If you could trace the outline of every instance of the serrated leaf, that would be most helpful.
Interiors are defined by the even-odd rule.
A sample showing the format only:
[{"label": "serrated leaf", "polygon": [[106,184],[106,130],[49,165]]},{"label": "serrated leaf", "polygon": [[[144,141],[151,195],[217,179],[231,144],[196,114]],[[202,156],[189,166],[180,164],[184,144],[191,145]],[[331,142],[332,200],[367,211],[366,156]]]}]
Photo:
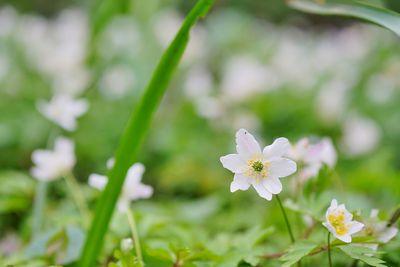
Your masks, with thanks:
[{"label": "serrated leaf", "polygon": [[380,267],[384,267],[386,266],[384,261],[374,256],[381,253],[369,248],[363,246],[347,245],[345,246],[339,246],[339,250],[340,249],[347,255],[356,260],[359,260],[371,266]]},{"label": "serrated leaf", "polygon": [[317,247],[317,244],[307,241],[298,241],[290,247],[289,248],[286,254],[283,255],[280,259],[280,260],[284,262],[281,267],[289,267],[296,263],[297,262],[310,253],[313,249]]},{"label": "serrated leaf", "polygon": [[311,0],[289,0],[288,5],[301,11],[321,15],[336,15],[353,17],[368,21],[386,28],[400,36],[400,14],[390,10],[366,4],[359,1],[355,1],[351,2],[347,1],[321,1],[319,2]]}]

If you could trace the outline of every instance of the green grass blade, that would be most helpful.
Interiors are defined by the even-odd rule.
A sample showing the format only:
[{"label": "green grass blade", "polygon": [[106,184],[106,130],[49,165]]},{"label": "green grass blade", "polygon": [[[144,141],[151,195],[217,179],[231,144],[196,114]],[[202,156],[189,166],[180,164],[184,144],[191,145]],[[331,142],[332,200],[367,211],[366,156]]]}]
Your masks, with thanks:
[{"label": "green grass blade", "polygon": [[320,1],[321,3],[316,2],[312,0],[288,0],[288,5],[298,10],[310,13],[324,15],[335,15],[352,17],[368,21],[386,28],[400,36],[400,14],[390,10],[366,4],[359,1]]},{"label": "green grass blade", "polygon": [[163,55],[159,63],[154,72],[141,100],[133,113],[121,138],[120,142],[116,155],[116,161],[114,166],[108,174],[109,181],[97,204],[92,224],[85,243],[78,266],[85,267],[89,267],[96,266],[95,262],[102,248],[104,239],[116,202],[118,198],[128,169],[135,162],[141,144],[148,129],[153,115],[181,58],[189,39],[189,33],[191,28],[200,17],[206,14],[213,4],[215,0],[200,0],[194,7],[183,22],[181,28],[168,48]]}]

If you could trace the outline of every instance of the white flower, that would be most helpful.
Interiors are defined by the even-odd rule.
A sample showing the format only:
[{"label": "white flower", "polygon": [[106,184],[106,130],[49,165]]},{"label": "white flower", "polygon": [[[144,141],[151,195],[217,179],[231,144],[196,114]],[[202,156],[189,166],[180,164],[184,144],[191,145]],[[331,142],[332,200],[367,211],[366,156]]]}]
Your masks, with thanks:
[{"label": "white flower", "polygon": [[345,153],[350,156],[359,156],[370,152],[377,147],[380,141],[382,135],[381,130],[379,126],[376,122],[371,119],[357,115],[358,114],[353,114],[346,119],[343,126],[343,130],[342,145]]},{"label": "white flower", "polygon": [[32,176],[41,181],[51,181],[56,179],[71,171],[74,166],[76,162],[74,151],[74,143],[70,140],[62,137],[58,137],[55,142],[54,150],[35,150],[32,155],[32,160],[35,165],[31,170]]},{"label": "white flower", "polygon": [[[361,232],[360,231],[360,235],[372,237],[375,241],[377,241],[381,243],[387,243],[396,236],[398,232],[397,228],[393,226],[387,227],[387,222],[379,220],[378,216],[378,210],[375,209],[371,211],[369,220],[365,221],[365,226]],[[378,246],[378,244],[364,244],[362,245],[370,248],[374,250],[377,250]]]},{"label": "white flower", "polygon": [[292,174],[296,171],[296,163],[289,159],[283,157],[288,151],[290,147],[289,141],[285,138],[278,138],[271,145],[266,146],[262,151],[258,143],[252,135],[244,129],[240,129],[236,134],[236,149],[238,154],[231,154],[221,157],[220,160],[223,166],[234,173],[234,179],[230,187],[231,193],[240,190],[247,190],[252,185],[260,196],[265,199],[271,200],[273,194],[279,194],[282,190],[282,185],[279,178],[288,176]]},{"label": "white flower", "polygon": [[76,129],[76,119],[81,116],[86,112],[88,108],[88,104],[86,100],[74,100],[71,96],[64,94],[58,94],[60,95],[55,95],[49,103],[39,102],[38,107],[39,111],[46,117],[63,128],[67,130],[72,131]]},{"label": "white flower", "polygon": [[[125,212],[128,209],[130,201],[143,198],[148,198],[152,196],[153,192],[153,187],[141,183],[142,176],[145,170],[144,165],[140,163],[136,163],[132,165],[128,171],[118,203],[118,208],[121,212]],[[97,174],[91,174],[88,181],[89,185],[102,191],[106,185],[108,181],[106,176],[101,175]]]},{"label": "white flower", "polygon": [[291,148],[287,156],[295,161],[304,163],[304,166],[300,172],[299,177],[301,181],[305,181],[312,177],[317,175],[324,164],[331,168],[335,166],[337,159],[337,154],[335,149],[330,138],[324,138],[320,140],[321,141],[312,144],[308,138],[302,138],[293,146]]},{"label": "white flower", "polygon": [[240,101],[263,91],[272,90],[278,86],[277,80],[277,74],[253,58],[245,55],[241,55],[230,59],[224,67],[221,87],[224,97],[228,98],[231,101]]},{"label": "white flower", "polygon": [[351,235],[356,233],[360,231],[365,225],[357,221],[352,221],[353,215],[347,211],[344,204],[338,206],[336,198],[331,201],[331,204],[326,213],[326,220],[323,224],[334,236],[344,242],[349,243],[352,241]]},{"label": "white flower", "polygon": [[121,240],[121,242],[120,246],[122,251],[127,252],[131,251],[133,247],[134,247],[132,238],[125,238]]}]

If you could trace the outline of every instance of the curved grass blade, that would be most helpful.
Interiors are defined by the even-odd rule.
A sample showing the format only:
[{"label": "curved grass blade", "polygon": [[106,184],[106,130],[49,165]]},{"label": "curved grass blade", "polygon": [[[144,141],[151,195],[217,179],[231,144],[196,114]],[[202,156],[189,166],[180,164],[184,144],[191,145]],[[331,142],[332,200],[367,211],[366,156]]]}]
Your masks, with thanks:
[{"label": "curved grass blade", "polygon": [[400,36],[400,14],[390,10],[366,4],[359,1],[320,1],[320,3],[316,2],[313,0],[288,0],[288,5],[296,9],[304,12],[322,15],[335,15],[352,17],[365,20],[386,28]]},{"label": "curved grass blade", "polygon": [[119,146],[116,153],[116,161],[114,166],[108,174],[109,181],[97,204],[94,216],[78,266],[83,267],[89,267],[96,266],[95,262],[102,248],[105,235],[117,200],[119,196],[128,169],[135,161],[141,144],[148,129],[153,115],[182,56],[189,39],[189,33],[191,28],[199,18],[205,15],[213,4],[215,0],[199,0],[185,19],[179,31],[172,42],[163,55],[137,107],[133,113],[121,138]]}]

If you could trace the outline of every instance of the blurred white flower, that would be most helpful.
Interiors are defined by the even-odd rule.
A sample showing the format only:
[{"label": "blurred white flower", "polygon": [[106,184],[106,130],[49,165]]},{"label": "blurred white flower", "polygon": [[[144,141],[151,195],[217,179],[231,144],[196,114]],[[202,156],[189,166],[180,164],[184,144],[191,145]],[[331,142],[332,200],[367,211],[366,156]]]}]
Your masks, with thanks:
[{"label": "blurred white flower", "polygon": [[224,109],[223,105],[219,99],[214,97],[210,97],[204,96],[206,97],[201,97],[197,99],[196,98],[195,104],[196,110],[199,116],[200,116],[207,119],[214,119],[219,118],[222,114],[223,116]]},{"label": "blurred white flower", "polygon": [[209,96],[213,88],[213,82],[211,74],[205,67],[192,67],[189,72],[184,83],[184,90],[187,96],[191,99],[195,99],[199,97]]},{"label": "blurred white flower", "polygon": [[78,9],[69,9],[63,11],[57,18],[50,20],[45,19],[39,16],[25,15],[21,17],[16,33],[19,41],[27,54],[28,59],[37,69],[50,78],[54,78],[69,73],[76,73],[78,69],[83,69],[88,39],[88,26],[87,17],[83,11]]},{"label": "blurred white flower", "polygon": [[239,129],[236,134],[236,149],[238,154],[231,154],[221,157],[220,160],[224,167],[234,173],[234,179],[230,187],[231,193],[240,190],[247,190],[252,185],[260,196],[265,199],[271,200],[273,194],[279,194],[282,190],[282,185],[279,179],[293,174],[296,170],[296,163],[289,159],[282,157],[287,153],[290,148],[289,141],[285,138],[278,138],[270,145],[265,147],[262,152],[258,143],[253,136],[244,129]]},{"label": "blurred white flower", "polygon": [[134,246],[133,241],[133,239],[131,238],[125,238],[121,240],[121,244],[120,246],[122,251],[127,252],[131,251]]},{"label": "blurred white flower", "polygon": [[324,86],[319,92],[316,99],[316,107],[318,116],[324,121],[328,123],[331,123],[336,121],[342,116],[347,104],[347,93],[350,88],[348,84],[338,79],[334,79]]},{"label": "blurred white flower", "polygon": [[76,162],[74,151],[74,143],[70,140],[63,137],[58,137],[55,142],[54,150],[35,150],[32,155],[32,160],[35,165],[31,170],[31,173],[33,177],[41,181],[48,182],[56,179],[61,177],[66,174],[72,170]]},{"label": "blurred white flower", "polygon": [[377,124],[371,119],[364,117],[362,117],[356,114],[351,114],[345,121],[343,127],[343,134],[341,142],[344,151],[347,155],[352,156],[359,156],[368,153],[377,147],[381,138],[381,130]]},{"label": "blurred white flower", "polygon": [[[156,36],[158,40],[163,47],[167,47],[173,39],[176,34],[180,28],[183,21],[183,17],[176,10],[168,9],[160,12],[155,16],[153,29]],[[205,53],[205,49],[206,33],[204,29],[199,26],[195,26],[190,33],[190,39],[186,49],[183,56],[183,61],[186,62],[201,58]]]},{"label": "blurred white flower", "polygon": [[375,103],[382,104],[389,102],[391,100],[395,93],[396,89],[400,84],[397,84],[395,79],[392,76],[383,74],[375,74],[368,79],[367,90],[367,95],[371,101]]},{"label": "blurred white flower", "polygon": [[328,230],[330,232],[337,238],[344,242],[349,243],[352,241],[352,235],[362,230],[365,225],[357,221],[352,221],[353,215],[347,211],[344,204],[338,206],[337,199],[332,199],[331,204],[326,213],[326,222],[323,222],[323,224]]},{"label": "blurred white flower", "polygon": [[234,101],[240,101],[264,90],[267,91],[275,88],[278,86],[276,73],[274,73],[255,59],[247,56],[237,56],[230,59],[224,68],[221,87],[224,97]]},{"label": "blurred white flower", "polygon": [[[153,189],[151,186],[143,184],[141,181],[145,168],[143,164],[139,163],[133,164],[128,171],[122,190],[121,194],[118,201],[118,210],[122,212],[126,212],[129,207],[130,201],[143,198],[147,198],[151,197],[153,193]],[[97,174],[90,174],[88,184],[96,189],[103,190],[106,185],[108,181],[106,176],[101,175]]]},{"label": "blurred white flower", "polygon": [[[378,209],[373,209],[370,214],[370,218],[365,221],[365,226],[359,234],[362,236],[372,237],[376,241],[382,243],[387,243],[397,235],[398,229],[394,226],[387,227],[387,222],[379,220],[378,215]],[[379,244],[364,244],[362,245],[377,251]]]},{"label": "blurred white flower", "polygon": [[121,55],[125,57],[129,54],[134,53],[139,53],[141,46],[140,42],[141,38],[139,29],[136,21],[130,16],[115,16],[112,20],[106,27],[99,39],[98,45],[100,54],[107,59],[111,59],[116,56]]},{"label": "blurred white flower", "polygon": [[88,102],[82,99],[78,100],[73,99],[72,97],[66,94],[60,94],[54,96],[51,101],[47,103],[41,100],[38,104],[38,108],[41,113],[50,120],[57,124],[66,130],[71,131],[75,130],[77,125],[76,121],[78,117],[82,116],[88,109]]},{"label": "blurred white flower", "polygon": [[135,73],[127,66],[123,65],[115,65],[106,69],[104,73],[99,82],[99,88],[104,95],[111,98],[116,98],[121,97],[127,93],[134,86],[136,81],[135,77]]},{"label": "blurred white flower", "polygon": [[72,96],[76,96],[82,93],[87,87],[90,81],[91,77],[91,73],[86,69],[77,67],[77,68],[71,71],[61,73],[53,78],[53,82],[52,85],[54,94],[67,94]]},{"label": "blurred white flower", "polygon": [[15,9],[11,6],[5,6],[0,9],[0,38],[2,37],[6,37],[12,34],[13,31],[17,23],[18,17],[18,15]]},{"label": "blurred white flower", "polygon": [[301,182],[308,180],[308,179],[317,175],[325,163],[329,168],[333,168],[335,166],[337,159],[337,154],[332,142],[330,138],[324,138],[317,142],[313,143],[310,142],[309,138],[303,138],[291,147],[287,156],[297,162],[301,162],[305,165],[301,169],[299,173],[299,177]]}]

